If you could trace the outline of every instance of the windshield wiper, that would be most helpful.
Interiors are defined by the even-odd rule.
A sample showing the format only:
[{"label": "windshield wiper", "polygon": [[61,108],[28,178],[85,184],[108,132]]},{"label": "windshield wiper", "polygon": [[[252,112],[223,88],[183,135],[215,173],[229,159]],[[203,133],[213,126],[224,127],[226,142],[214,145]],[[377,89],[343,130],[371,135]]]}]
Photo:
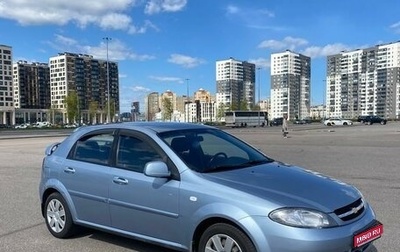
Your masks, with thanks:
[{"label": "windshield wiper", "polygon": [[247,162],[243,163],[237,166],[240,167],[248,167],[266,163],[271,162],[270,160],[266,159],[261,159],[257,160],[251,160]]},{"label": "windshield wiper", "polygon": [[251,160],[247,162],[239,164],[219,165],[221,166],[209,167],[209,170],[205,171],[207,172],[214,172],[224,170],[229,170],[242,168],[249,167],[257,165],[262,164],[273,162],[272,160],[266,159],[260,159],[258,160]]}]

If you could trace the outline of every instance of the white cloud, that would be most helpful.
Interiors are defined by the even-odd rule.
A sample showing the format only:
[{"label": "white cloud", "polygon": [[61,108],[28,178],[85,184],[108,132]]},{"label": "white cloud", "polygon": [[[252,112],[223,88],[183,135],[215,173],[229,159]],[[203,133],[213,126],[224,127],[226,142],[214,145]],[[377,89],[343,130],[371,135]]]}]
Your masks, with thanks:
[{"label": "white cloud", "polygon": [[270,19],[275,17],[275,13],[267,9],[251,8],[245,7],[247,8],[242,8],[236,5],[229,4],[231,5],[226,6],[225,11],[226,16],[231,19],[232,22],[236,22],[238,25],[242,25],[254,29],[263,29],[267,30],[280,31],[284,29],[281,27],[275,27],[269,24]]},{"label": "white cloud", "polygon": [[205,61],[201,59],[179,54],[172,54],[168,60],[168,62],[180,65],[186,68],[192,68],[204,63],[205,63]]},{"label": "white cloud", "polygon": [[[127,47],[124,43],[119,40],[115,39],[108,40],[108,55],[110,60],[118,61],[125,60],[145,61],[154,59],[155,57],[151,55],[143,54],[142,55],[132,52],[130,48]],[[93,55],[95,58],[106,59],[107,57],[107,41],[103,40],[99,46],[93,47],[88,46],[84,47],[85,49],[85,53]]]},{"label": "white cloud", "polygon": [[390,24],[390,29],[392,29],[396,34],[400,34],[400,21],[396,23],[395,23],[391,25]]},{"label": "white cloud", "polygon": [[149,76],[149,78],[160,82],[172,82],[183,83],[183,79],[178,77],[161,76]]},{"label": "white cloud", "polygon": [[[144,104],[142,104],[147,94],[151,92],[151,89],[145,87],[141,85],[126,85],[126,84],[121,86],[120,93],[120,104],[121,112],[130,112],[131,108],[132,102],[139,101],[141,105],[141,106]],[[145,107],[140,107],[142,112],[144,108]]]},{"label": "white cloud", "polygon": [[232,5],[228,5],[226,8],[227,15],[228,14],[236,14],[240,12],[240,11],[239,7]]},{"label": "white cloud", "polygon": [[57,41],[62,44],[70,46],[74,46],[78,44],[78,42],[74,39],[66,37],[62,35],[57,34],[55,35],[56,37],[56,41]]},{"label": "white cloud", "polygon": [[132,21],[132,20],[129,16],[118,13],[109,13],[105,15],[100,18],[99,22],[99,26],[104,29],[109,29],[124,30],[128,30],[131,25]]},{"label": "white cloud", "polygon": [[[64,52],[73,52],[91,55],[95,58],[100,59],[107,59],[107,40],[100,41],[98,46],[84,45],[79,44],[79,42],[71,38],[59,34],[55,34],[55,41],[49,41],[47,42],[50,46],[59,51]],[[145,61],[155,59],[155,57],[151,55],[143,54],[138,54],[134,52],[122,42],[120,40],[111,38],[108,42],[108,57],[110,61],[132,60],[139,61]]]},{"label": "white cloud", "polygon": [[150,15],[155,14],[162,12],[177,12],[182,10],[187,4],[187,0],[148,0],[145,9],[145,13]]},{"label": "white cloud", "polygon": [[261,58],[256,58],[258,59],[253,59],[247,60],[251,63],[255,64],[257,68],[259,67],[265,69],[270,67],[270,61],[269,59]]},{"label": "white cloud", "polygon": [[285,49],[294,50],[297,48],[308,44],[308,41],[304,39],[300,38],[296,38],[288,36],[284,38],[284,39],[280,41],[276,40],[266,40],[261,42],[258,46],[260,48],[264,48],[274,50],[281,50]]},{"label": "white cloud", "polygon": [[16,21],[22,25],[26,26],[33,25],[42,25],[46,24],[65,25],[69,23],[73,23],[82,28],[84,28],[89,25],[97,25],[103,29],[112,30],[122,30],[131,33],[143,33],[150,26],[146,23],[144,27],[135,27],[130,16],[127,14],[130,9],[136,5],[136,0],[83,0],[56,1],[42,0],[17,0],[2,0],[0,3],[0,18],[4,18]]},{"label": "white cloud", "polygon": [[130,34],[134,34],[138,33],[141,34],[146,33],[149,28],[150,28],[156,31],[159,31],[159,28],[150,21],[148,20],[147,19],[142,27],[136,27],[132,25],[129,29],[128,32]]},{"label": "white cloud", "polygon": [[354,47],[346,45],[340,43],[336,43],[334,44],[329,44],[322,47],[318,46],[312,46],[305,49],[300,52],[302,54],[308,56],[312,58],[325,57],[329,55],[333,55],[339,53],[343,51],[348,51],[353,50],[357,47]]},{"label": "white cloud", "polygon": [[152,90],[143,86],[134,86],[130,88],[132,91],[137,92],[143,92],[147,93],[151,91]]},{"label": "white cloud", "polygon": [[284,50],[288,49],[301,54],[308,56],[312,58],[324,57],[342,52],[343,51],[349,51],[354,50],[357,48],[362,48],[369,47],[365,45],[361,46],[352,46],[341,43],[330,44],[323,46],[306,46],[310,43],[306,39],[300,38],[296,38],[288,36],[281,40],[266,40],[261,42],[258,46],[260,48],[273,50],[277,51]]}]

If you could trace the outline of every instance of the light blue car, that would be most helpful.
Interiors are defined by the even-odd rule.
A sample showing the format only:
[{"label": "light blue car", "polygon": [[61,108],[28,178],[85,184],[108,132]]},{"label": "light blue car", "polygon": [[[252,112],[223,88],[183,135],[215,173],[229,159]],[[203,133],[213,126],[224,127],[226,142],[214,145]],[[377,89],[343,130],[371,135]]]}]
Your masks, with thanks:
[{"label": "light blue car", "polygon": [[383,225],[375,219],[375,215],[367,201],[355,187],[312,171],[289,165],[273,160],[244,142],[219,129],[198,124],[172,123],[153,123],[141,122],[88,126],[74,132],[62,142],[53,144],[47,147],[43,163],[40,189],[41,210],[50,233],[59,238],[71,237],[77,231],[76,226],[84,226],[122,235],[182,251],[205,252],[356,252],[367,251],[371,244],[383,234]]}]

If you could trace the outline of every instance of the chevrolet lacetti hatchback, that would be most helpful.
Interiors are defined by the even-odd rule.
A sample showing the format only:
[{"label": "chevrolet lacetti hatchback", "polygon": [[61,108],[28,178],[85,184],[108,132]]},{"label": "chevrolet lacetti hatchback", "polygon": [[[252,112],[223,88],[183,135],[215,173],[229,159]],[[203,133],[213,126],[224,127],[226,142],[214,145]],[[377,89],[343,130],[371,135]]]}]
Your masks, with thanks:
[{"label": "chevrolet lacetti hatchback", "polygon": [[383,226],[376,219],[373,211],[367,201],[355,187],[312,171],[275,161],[237,138],[219,129],[203,125],[179,123],[149,123],[141,122],[89,126],[79,129],[60,143],[56,143],[47,147],[43,161],[40,188],[41,210],[50,233],[59,238],[66,238],[74,234],[77,226],[84,226],[118,234],[183,251],[210,252],[295,252],[334,252],[367,251],[373,241],[383,234]]}]

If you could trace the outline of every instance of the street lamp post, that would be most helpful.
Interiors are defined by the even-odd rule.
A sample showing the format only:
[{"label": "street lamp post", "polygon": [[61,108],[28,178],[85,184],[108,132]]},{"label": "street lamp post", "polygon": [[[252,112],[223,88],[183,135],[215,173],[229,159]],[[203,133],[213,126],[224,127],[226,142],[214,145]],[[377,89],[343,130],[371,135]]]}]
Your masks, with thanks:
[{"label": "street lamp post", "polygon": [[107,120],[106,120],[108,124],[110,121],[110,116],[111,118],[110,111],[110,92],[109,75],[109,60],[108,51],[108,47],[109,41],[112,39],[109,37],[105,37],[102,39],[106,41],[106,52],[107,76]]},{"label": "street lamp post", "polygon": [[[187,92],[186,96],[187,94],[186,100],[187,100],[184,110],[185,108],[185,118],[186,122],[189,122],[189,78],[184,79],[186,80]],[[186,110],[186,106],[187,104],[187,108]]]},{"label": "street lamp post", "polygon": [[261,87],[260,78],[260,73],[261,67],[257,67],[257,71],[258,85],[258,126],[260,126],[260,111],[261,107],[260,96],[260,85]]}]

